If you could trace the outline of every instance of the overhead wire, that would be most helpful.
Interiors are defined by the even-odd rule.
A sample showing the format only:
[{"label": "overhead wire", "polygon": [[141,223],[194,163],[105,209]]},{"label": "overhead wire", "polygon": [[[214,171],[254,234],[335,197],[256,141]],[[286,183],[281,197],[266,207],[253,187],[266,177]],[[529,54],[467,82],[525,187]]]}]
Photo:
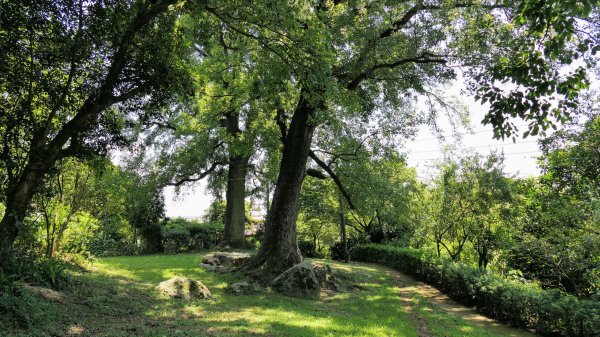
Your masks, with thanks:
[{"label": "overhead wire", "polygon": [[[492,128],[490,129],[486,129],[468,133],[464,135],[460,135],[463,136],[467,136],[489,132],[495,130]],[[433,140],[439,140],[439,137],[429,137],[431,138],[417,139],[416,139],[411,142],[419,142]],[[528,126],[528,124],[524,124],[520,125],[515,125],[515,127],[519,127]],[[444,137],[449,138],[454,136],[452,135],[442,135],[442,137]]]},{"label": "overhead wire", "polygon": [[[517,142],[505,144],[493,144],[477,146],[468,147],[464,147],[458,148],[459,150],[464,149],[464,150],[480,148],[493,147],[499,147],[515,145],[537,143],[537,139],[536,141],[531,141]],[[438,152],[442,151],[439,149],[435,150],[417,151],[410,151],[411,154]]]},{"label": "overhead wire", "polygon": [[[533,154],[535,153],[541,155],[542,153],[541,149],[536,151],[528,151],[512,153],[503,153],[504,156],[519,155],[529,154]],[[444,158],[442,157],[434,157],[434,158],[414,159],[412,160],[419,161],[429,161],[440,160]]]}]

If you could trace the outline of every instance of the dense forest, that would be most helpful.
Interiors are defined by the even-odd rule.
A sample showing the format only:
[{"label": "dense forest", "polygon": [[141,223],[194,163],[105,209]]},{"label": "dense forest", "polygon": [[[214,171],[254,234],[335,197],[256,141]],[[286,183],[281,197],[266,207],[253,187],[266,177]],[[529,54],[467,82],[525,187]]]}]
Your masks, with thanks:
[{"label": "dense forest", "polygon": [[[600,125],[597,54],[600,49],[600,14],[597,1],[487,0],[346,1],[76,0],[0,0],[0,334],[24,335],[43,317],[44,300],[27,293],[28,286],[74,293],[94,267],[117,256],[203,254],[208,250],[250,254],[225,272],[254,281],[259,289],[276,288],[277,280],[289,270],[314,260],[313,273],[332,261],[378,262],[437,287],[450,297],[504,323],[547,336],[600,336]],[[434,164],[427,178],[418,178],[416,169],[408,165],[407,149],[420,130],[428,130],[442,144],[450,143],[439,127],[444,119],[462,131],[472,113],[447,91],[458,85],[462,96],[475,99],[486,112],[481,123],[490,127],[489,138],[516,140],[535,136],[541,154],[536,160],[541,174],[526,178],[506,173],[511,161],[500,150],[485,156],[469,150],[447,153]],[[169,187],[182,194],[203,180],[214,200],[201,219],[168,218],[165,212],[164,190]],[[114,335],[115,329],[87,334]],[[40,335],[71,335],[64,330]],[[151,335],[140,331],[126,335]]]}]

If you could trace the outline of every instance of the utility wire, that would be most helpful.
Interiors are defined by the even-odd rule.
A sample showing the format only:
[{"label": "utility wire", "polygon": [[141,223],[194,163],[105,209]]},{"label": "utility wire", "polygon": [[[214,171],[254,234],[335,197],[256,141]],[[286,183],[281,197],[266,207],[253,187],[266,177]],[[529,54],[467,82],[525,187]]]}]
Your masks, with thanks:
[{"label": "utility wire", "polygon": [[[457,149],[459,150],[464,149],[468,150],[469,149],[483,148],[490,147],[498,147],[514,145],[515,145],[535,143],[538,141],[525,141],[523,142],[519,142],[504,144],[494,144],[478,146],[459,148]],[[410,151],[411,154],[426,153],[437,152],[442,150],[439,149],[437,150],[416,151]]]},{"label": "utility wire", "polygon": [[[506,153],[502,154],[505,156],[518,155],[527,154],[531,154],[535,153],[541,155],[542,153],[542,151],[528,151],[524,152],[508,153]],[[416,159],[414,160],[417,161],[431,161],[443,159],[443,157],[436,157],[434,158]]]},{"label": "utility wire", "polygon": [[[492,129],[483,129],[485,130],[480,130],[478,131],[465,134],[464,136],[467,136],[477,134],[489,132],[494,130]],[[439,138],[437,137],[432,137],[428,138],[422,139],[417,139],[411,142],[419,142],[433,140],[439,140]],[[454,136],[452,135],[442,135],[442,137],[446,138],[450,138]],[[519,127],[528,126],[528,124],[524,124],[520,125],[515,125],[515,127]]]}]

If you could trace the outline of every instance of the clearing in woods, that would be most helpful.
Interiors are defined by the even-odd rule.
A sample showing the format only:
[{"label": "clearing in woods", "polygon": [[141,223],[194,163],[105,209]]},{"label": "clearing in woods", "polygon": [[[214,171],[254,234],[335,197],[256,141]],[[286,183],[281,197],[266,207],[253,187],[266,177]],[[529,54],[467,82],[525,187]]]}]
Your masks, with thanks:
[{"label": "clearing in woods", "polygon": [[[450,300],[435,289],[388,268],[373,264],[357,263],[346,264],[326,261],[344,275],[343,282],[353,286],[354,290],[314,300],[288,297],[266,290],[261,290],[250,295],[232,295],[225,290],[229,283],[242,280],[240,276],[209,272],[198,267],[204,254],[181,254],[104,258],[98,259],[89,271],[76,277],[76,284],[65,292],[66,300],[62,303],[48,303],[45,312],[45,324],[18,331],[9,332],[9,335],[64,336],[310,336],[413,337],[420,336],[465,336],[469,337],[534,336],[528,333],[506,327]],[[209,287],[213,295],[213,299],[187,301],[164,298],[153,289],[159,282],[175,276],[183,276],[199,280]]]}]

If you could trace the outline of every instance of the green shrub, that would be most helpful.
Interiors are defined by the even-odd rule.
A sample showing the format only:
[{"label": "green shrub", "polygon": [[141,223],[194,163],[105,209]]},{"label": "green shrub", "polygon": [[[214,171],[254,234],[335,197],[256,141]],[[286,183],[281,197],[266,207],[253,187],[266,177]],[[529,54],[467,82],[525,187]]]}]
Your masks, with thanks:
[{"label": "green shrub", "polygon": [[301,253],[303,257],[308,257],[312,258],[317,257],[316,245],[312,241],[304,240],[299,240],[298,242],[298,246]]},{"label": "green shrub", "polygon": [[600,337],[600,301],[596,299],[581,299],[557,290],[544,290],[533,284],[505,277],[468,266],[437,258],[415,249],[373,244],[365,244],[354,247],[351,251],[352,260],[380,263],[414,276],[435,286],[456,300],[470,306],[474,306],[481,312],[514,326],[525,328],[547,336]]},{"label": "green shrub", "polygon": [[[336,260],[344,260],[343,243],[340,241],[334,243],[330,246],[329,251],[330,249],[330,255],[331,259]],[[355,246],[360,244],[364,244],[368,242],[366,238],[362,237],[349,237],[347,242],[348,246],[348,250],[351,250]]]},{"label": "green shrub", "polygon": [[139,249],[136,245],[129,241],[125,240],[117,240],[113,238],[100,238],[100,237],[88,243],[88,253],[93,256],[99,257],[118,256],[126,256],[135,255],[139,253]]},{"label": "green shrub", "polygon": [[223,229],[223,224],[219,223],[202,223],[195,221],[191,221],[180,218],[176,218],[168,221],[163,228],[162,235],[164,247],[174,253],[179,252],[192,251],[211,248],[217,244],[221,236]]},{"label": "green shrub", "polygon": [[70,265],[60,260],[26,254],[17,254],[10,261],[8,270],[0,270],[6,276],[18,281],[56,289],[61,289],[71,284],[71,278],[67,270]]},{"label": "green shrub", "polygon": [[15,282],[20,279],[14,275],[9,275],[0,271],[0,327],[9,330],[19,328],[26,328],[32,326],[36,321],[41,310],[39,301],[27,292],[22,291],[22,288]]}]

